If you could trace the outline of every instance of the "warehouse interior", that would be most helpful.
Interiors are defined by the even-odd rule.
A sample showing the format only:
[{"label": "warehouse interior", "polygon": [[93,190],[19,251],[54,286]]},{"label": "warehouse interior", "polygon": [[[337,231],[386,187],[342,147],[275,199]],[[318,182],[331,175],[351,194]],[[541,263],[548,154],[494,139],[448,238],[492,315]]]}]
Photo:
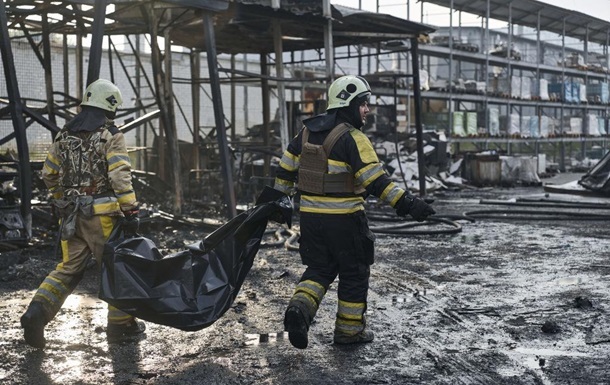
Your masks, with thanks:
[{"label": "warehouse interior", "polygon": [[[325,88],[337,76],[356,73],[368,79],[376,98],[366,130],[390,171],[409,188],[423,194],[439,185],[451,183],[447,178],[462,159],[462,176],[483,183],[500,182],[500,155],[522,157],[541,174],[552,164],[559,172],[571,168],[573,159],[601,158],[607,149],[609,96],[608,77],[610,22],[533,0],[500,1],[421,0],[421,14],[399,16],[375,12],[335,5],[330,0],[142,1],[121,0],[41,1],[28,2],[0,0],[0,48],[4,75],[0,82],[0,148],[4,149],[2,182],[11,182],[17,198],[6,202],[12,211],[3,225],[24,228],[14,237],[27,237],[32,223],[32,202],[40,199],[34,179],[45,147],[65,122],[75,114],[85,86],[102,75],[117,83],[130,99],[117,118],[121,130],[132,137],[130,155],[144,186],[161,193],[173,214],[181,214],[187,204],[214,205],[219,213],[233,217],[238,203],[248,199],[273,179],[273,168],[290,138],[299,131],[302,119],[324,111]],[[423,23],[426,3],[445,7],[450,24],[436,26]],[[480,26],[462,24],[463,14],[478,15]],[[490,20],[504,22],[507,28],[492,28]],[[49,134],[35,144],[36,130]],[[28,66],[18,64],[28,51]],[[416,1],[402,0],[407,11]]]}]

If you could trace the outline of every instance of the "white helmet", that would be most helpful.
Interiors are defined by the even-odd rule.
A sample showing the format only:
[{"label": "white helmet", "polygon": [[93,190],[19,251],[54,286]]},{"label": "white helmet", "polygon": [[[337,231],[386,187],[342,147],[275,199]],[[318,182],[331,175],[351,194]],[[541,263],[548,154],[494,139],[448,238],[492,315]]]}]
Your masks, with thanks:
[{"label": "white helmet", "polygon": [[121,93],[117,86],[105,79],[98,79],[89,85],[86,89],[81,106],[90,106],[95,107],[112,112],[116,112],[116,110],[123,102]]},{"label": "white helmet", "polygon": [[351,101],[356,98],[368,98],[371,94],[371,89],[367,81],[362,76],[347,75],[339,78],[334,81],[329,88],[328,93],[328,105],[327,110],[345,107],[349,106]]}]

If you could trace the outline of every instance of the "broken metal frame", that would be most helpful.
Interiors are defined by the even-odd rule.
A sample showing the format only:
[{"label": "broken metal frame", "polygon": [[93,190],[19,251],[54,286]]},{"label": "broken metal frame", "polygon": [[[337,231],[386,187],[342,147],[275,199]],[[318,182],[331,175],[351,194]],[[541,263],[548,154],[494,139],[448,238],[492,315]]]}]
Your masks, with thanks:
[{"label": "broken metal frame", "polygon": [[4,0],[0,0],[0,27],[1,35],[7,38],[0,39],[0,49],[6,80],[9,99],[9,108],[13,123],[15,137],[18,149],[19,164],[23,166],[19,168],[20,179],[20,194],[21,202],[20,213],[22,216],[27,238],[31,237],[32,225],[31,200],[32,196],[32,182],[31,178],[32,172],[29,166],[29,150],[25,131],[26,127],[23,116],[24,110],[20,95],[16,74],[14,61],[8,33],[8,19],[5,11]]},{"label": "broken metal frame", "polygon": [[[82,36],[89,31],[93,34],[87,76],[87,84],[99,76],[102,50],[102,39],[105,33],[104,19],[114,15],[105,13],[108,0],[95,0],[91,9],[83,9],[82,4],[72,3],[67,7],[55,4],[43,3],[43,14],[59,13],[63,15],[58,27],[53,25],[54,32],[64,34],[64,48],[67,34],[73,34],[77,36],[76,58],[76,84],[82,84]],[[198,17],[203,19],[210,76],[210,80],[216,125],[216,132],[220,152],[226,204],[230,215],[235,211],[235,201],[226,134],[225,118],[220,102],[220,81],[218,75],[218,64],[215,51],[214,28],[211,17],[215,12],[226,8],[226,2],[212,0],[203,4],[196,4],[200,10],[210,4],[210,10],[199,13]],[[153,29],[159,25],[166,38],[165,77],[162,70],[159,47],[155,49],[156,39],[151,39],[151,44],[155,58],[152,62],[155,74],[155,93],[160,109],[158,113],[164,129],[160,130],[160,134],[167,133],[170,150],[170,157],[174,157],[171,165],[174,170],[178,164],[178,152],[175,147],[177,143],[173,110],[173,100],[171,70],[168,66],[171,52],[167,34],[172,25],[187,12],[183,12],[177,17],[161,28],[161,23],[165,10],[164,6],[160,5],[161,15],[155,14],[154,6],[149,4],[150,8],[144,11],[144,15],[149,17],[148,28]],[[4,114],[11,113],[15,122],[15,132],[0,140],[4,143],[13,138],[17,139],[20,160],[20,164],[28,164],[29,158],[26,138],[24,132],[29,125],[36,122],[49,130],[53,135],[59,130],[54,120],[57,105],[53,99],[54,91],[47,89],[47,104],[45,112],[50,116],[47,120],[41,112],[26,107],[19,96],[17,80],[9,64],[5,64],[5,70],[9,92],[9,106],[0,110]],[[19,17],[19,22],[45,70],[45,79],[51,79],[50,64],[49,23],[45,21],[36,26],[24,17]],[[344,32],[336,32],[332,30],[332,13],[327,9],[331,2],[324,0],[325,36],[324,41],[325,59],[327,66],[327,78],[333,79],[336,58],[333,43],[336,35],[340,40],[349,35]],[[31,195],[31,172],[25,167],[20,179],[23,205],[22,212],[31,231],[30,199]],[[269,138],[269,85],[264,74],[268,67],[266,63],[267,54],[261,54],[261,65],[262,69],[261,88],[263,95],[263,103],[267,105],[267,113],[263,114],[266,137]],[[8,22],[6,14],[5,0],[1,0],[4,32],[0,42],[3,52],[10,49],[10,42],[8,38]],[[43,56],[38,50],[27,30],[30,25],[43,30]],[[106,32],[109,36],[113,34],[142,34],[141,27],[127,26],[123,28],[115,24],[112,30]],[[276,58],[283,53],[281,37],[281,29],[279,25],[274,30],[274,49]],[[278,97],[282,106],[286,97],[282,88],[286,80],[278,70]],[[165,5],[190,7],[194,6],[187,0],[167,0]],[[147,5],[137,2],[132,3],[126,2],[120,4],[127,8],[143,10]],[[175,179],[176,194],[175,209],[180,210],[180,181]],[[128,39],[139,65],[142,66],[137,51]],[[414,82],[419,91],[419,73],[415,71]],[[67,55],[64,53],[64,77],[67,72]],[[276,69],[282,68],[283,64],[281,58],[275,62]],[[421,131],[418,113],[416,113],[417,128]],[[193,132],[194,136],[198,136],[199,128],[197,124]],[[150,116],[147,115],[141,122],[150,122]],[[413,54],[415,69],[417,65],[417,55]],[[68,84],[64,78],[64,89],[68,90]],[[7,61],[10,55],[3,55],[3,61]],[[80,96],[83,87],[77,87],[77,91]],[[179,178],[179,172],[173,172],[174,178]],[[29,123],[25,124],[25,116],[29,117]],[[285,146],[286,138],[282,138],[282,145]],[[120,54],[114,49],[120,62]],[[393,36],[405,36],[399,33]],[[364,39],[367,34],[360,34]],[[284,128],[281,133],[286,136]],[[415,109],[419,111],[419,103]],[[111,55],[111,48],[107,54]]]}]

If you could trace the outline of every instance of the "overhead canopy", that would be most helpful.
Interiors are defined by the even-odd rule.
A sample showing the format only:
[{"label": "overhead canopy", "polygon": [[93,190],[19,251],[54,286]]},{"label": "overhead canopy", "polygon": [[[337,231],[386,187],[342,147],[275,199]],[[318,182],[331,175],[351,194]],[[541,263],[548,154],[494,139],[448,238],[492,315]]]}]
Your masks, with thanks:
[{"label": "overhead canopy", "polygon": [[[283,40],[283,52],[324,48],[324,27],[328,21],[323,17],[322,0],[281,0],[279,9],[272,8],[271,0],[241,0],[229,2],[222,0],[166,0],[152,3],[160,18],[159,32],[169,28],[169,35],[173,44],[186,47],[205,49],[205,38],[201,13],[207,11],[214,12],[216,50],[220,53],[265,53],[274,52],[273,27],[271,20],[277,20],[281,28]],[[375,44],[383,41],[406,39],[435,31],[433,27],[384,14],[365,11],[339,6],[331,6],[333,37],[334,46]],[[27,28],[30,34],[42,30],[44,17],[48,20],[52,33],[87,34],[92,32],[95,0],[55,1],[26,1],[4,0],[10,28]],[[105,35],[145,34],[149,31],[143,7],[148,2],[129,0],[109,0],[104,31]]]},{"label": "overhead canopy", "polygon": [[[276,9],[262,4],[269,1],[244,0],[240,3],[231,3],[227,12],[219,14],[215,21],[217,51],[227,53],[266,53],[274,51],[273,32],[273,25],[269,20],[276,20],[281,26],[283,51],[297,51],[324,47],[324,28],[327,21],[322,14],[321,1],[281,1],[281,9]],[[333,46],[340,46],[362,44],[372,44],[390,40],[405,39],[433,32],[434,28],[426,25],[412,22],[389,15],[369,12],[340,6],[332,6]],[[198,20],[189,25],[182,25],[171,30],[170,37],[175,44],[190,47],[203,48],[202,28]]]},{"label": "overhead canopy", "polygon": [[426,0],[424,1],[449,8],[453,2],[453,9],[484,17],[487,15],[487,9],[489,1],[489,17],[497,20],[509,22],[509,16],[512,23],[538,29],[538,17],[540,17],[540,29],[564,35],[564,20],[565,22],[565,35],[585,41],[586,40],[603,45],[607,45],[610,31],[610,22],[579,12],[562,8],[534,0]]}]

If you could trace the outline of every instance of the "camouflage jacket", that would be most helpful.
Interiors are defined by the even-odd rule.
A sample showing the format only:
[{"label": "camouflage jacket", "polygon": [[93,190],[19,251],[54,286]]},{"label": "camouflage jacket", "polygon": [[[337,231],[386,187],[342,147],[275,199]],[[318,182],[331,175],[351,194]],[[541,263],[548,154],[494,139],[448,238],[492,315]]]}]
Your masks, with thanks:
[{"label": "camouflage jacket", "polygon": [[124,136],[114,125],[112,121],[108,121],[104,126],[93,131],[71,132],[64,127],[58,134],[47,155],[42,172],[43,180],[55,199],[67,199],[85,195],[94,197],[94,214],[119,215],[123,211],[128,211],[136,208],[138,204],[131,180],[131,165],[129,156],[126,148]]}]

